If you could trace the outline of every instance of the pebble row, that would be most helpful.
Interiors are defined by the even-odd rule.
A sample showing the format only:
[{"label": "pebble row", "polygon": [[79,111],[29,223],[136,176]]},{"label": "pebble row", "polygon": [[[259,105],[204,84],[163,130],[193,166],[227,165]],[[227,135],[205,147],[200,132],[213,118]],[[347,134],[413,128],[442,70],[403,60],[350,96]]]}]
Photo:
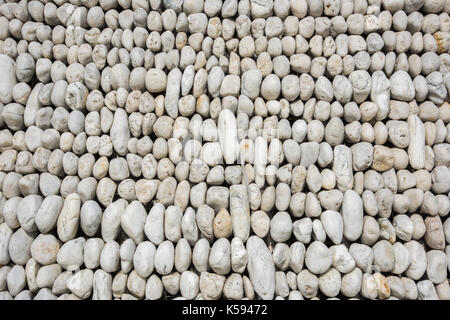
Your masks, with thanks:
[{"label": "pebble row", "polygon": [[292,299],[450,299],[450,199],[450,0],[0,0],[0,300],[43,299]]}]

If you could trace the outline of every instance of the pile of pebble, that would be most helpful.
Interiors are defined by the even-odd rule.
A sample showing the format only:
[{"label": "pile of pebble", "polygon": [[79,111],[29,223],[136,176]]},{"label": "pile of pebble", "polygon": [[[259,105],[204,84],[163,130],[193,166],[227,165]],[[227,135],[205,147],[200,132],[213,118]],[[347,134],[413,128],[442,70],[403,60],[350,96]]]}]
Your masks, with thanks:
[{"label": "pile of pebble", "polygon": [[0,0],[0,299],[424,299],[450,299],[449,273],[450,267],[450,16],[450,0]]}]

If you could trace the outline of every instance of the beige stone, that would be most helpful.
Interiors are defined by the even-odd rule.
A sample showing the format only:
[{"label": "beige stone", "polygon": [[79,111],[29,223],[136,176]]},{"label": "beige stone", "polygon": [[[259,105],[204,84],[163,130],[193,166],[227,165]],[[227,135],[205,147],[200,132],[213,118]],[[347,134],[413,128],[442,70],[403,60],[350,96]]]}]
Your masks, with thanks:
[{"label": "beige stone", "polygon": [[372,166],[371,166],[374,170],[384,172],[382,171],[386,171],[390,169],[394,166],[394,157],[392,152],[390,148],[380,145],[376,145],[374,148]]},{"label": "beige stone", "polygon": [[217,238],[227,238],[231,236],[232,232],[232,224],[231,217],[227,210],[225,208],[221,208],[215,217],[213,221],[213,226],[214,236]]}]

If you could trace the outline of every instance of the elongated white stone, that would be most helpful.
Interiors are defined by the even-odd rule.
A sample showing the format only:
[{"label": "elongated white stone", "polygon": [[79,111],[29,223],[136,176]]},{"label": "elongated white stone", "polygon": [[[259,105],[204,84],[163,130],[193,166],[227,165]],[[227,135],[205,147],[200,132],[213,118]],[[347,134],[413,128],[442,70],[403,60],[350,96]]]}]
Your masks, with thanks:
[{"label": "elongated white stone", "polygon": [[165,99],[165,109],[167,113],[170,117],[175,119],[178,115],[178,103],[180,94],[181,86],[182,72],[177,68],[170,70],[167,79],[167,85]]},{"label": "elongated white stone", "polygon": [[126,200],[120,199],[108,205],[104,212],[102,217],[101,228],[101,232],[103,240],[107,242],[107,241],[114,240],[118,235],[120,231],[121,220],[121,216],[128,204]]},{"label": "elongated white stone", "polygon": [[72,193],[65,199],[63,207],[57,221],[57,229],[58,237],[61,241],[65,242],[74,239],[78,230],[79,224],[79,219],[81,202],[79,194]]},{"label": "elongated white stone", "polygon": [[10,57],[4,54],[0,54],[0,75],[1,73],[0,82],[0,102],[4,104],[10,103],[12,100],[12,96],[13,88],[17,82],[16,79],[15,64],[14,60]]},{"label": "elongated white stone", "polygon": [[138,201],[132,201],[127,207],[121,216],[121,226],[124,232],[138,244],[144,240],[144,227],[147,217],[147,215],[144,206]]},{"label": "elongated white stone", "polygon": [[248,197],[247,189],[245,185],[232,185],[230,188],[230,211],[233,229],[234,236],[241,238],[245,242],[249,236],[250,232],[250,211]]},{"label": "elongated white stone", "polygon": [[371,100],[377,104],[378,108],[377,117],[376,115],[377,120],[381,120],[385,119],[388,115],[390,111],[389,103],[390,101],[390,91],[391,85],[389,80],[383,71],[375,71],[372,75],[372,86],[370,96]]},{"label": "elongated white stone", "polygon": [[147,217],[144,229],[145,234],[150,241],[156,245],[158,245],[165,240],[164,231],[164,215],[165,209],[163,205],[159,203],[155,203],[150,210]]},{"label": "elongated white stone", "polygon": [[112,126],[110,132],[111,139],[114,149],[118,154],[122,155],[126,155],[128,148],[127,150],[128,141],[130,137],[130,132],[128,122],[128,117],[126,112],[123,108],[118,108],[114,114],[114,118]]},{"label": "elongated white stone", "polygon": [[237,139],[237,124],[236,119],[234,115],[231,110],[227,109],[223,109],[219,114],[218,123],[218,132],[219,140],[222,151],[223,157],[226,164],[231,164],[235,163],[239,154],[239,143]]},{"label": "elongated white stone", "polygon": [[336,176],[336,180],[339,190],[344,191],[352,189],[353,185],[352,153],[350,148],[344,145],[339,145],[334,148],[334,158],[333,165],[332,169]]},{"label": "elongated white stone", "polygon": [[352,241],[356,241],[361,235],[363,227],[363,218],[364,214],[363,209],[363,203],[361,198],[355,191],[351,190],[347,190],[344,194],[342,205],[342,211],[344,231],[344,235],[347,240]]},{"label": "elongated white stone", "polygon": [[342,242],[343,230],[343,221],[342,217],[340,213],[332,210],[327,210],[321,214],[320,219],[327,235],[331,240],[334,244],[338,244]]},{"label": "elongated white stone", "polygon": [[262,300],[269,300],[273,299],[275,288],[275,267],[273,262],[271,253],[262,239],[252,235],[247,241],[246,246],[248,257],[248,265],[247,265],[249,276],[255,291]]},{"label": "elongated white stone", "polygon": [[408,117],[407,121],[409,129],[409,140],[408,153],[410,165],[412,168],[418,170],[424,168],[425,164],[425,128],[423,123],[417,115],[412,114]]},{"label": "elongated white stone", "polygon": [[40,103],[38,98],[40,90],[41,90],[44,85],[45,84],[39,83],[33,87],[33,89],[28,97],[28,99],[25,108],[23,117],[25,126],[29,127],[35,124],[36,114],[36,113],[39,109],[41,107],[41,103]]}]

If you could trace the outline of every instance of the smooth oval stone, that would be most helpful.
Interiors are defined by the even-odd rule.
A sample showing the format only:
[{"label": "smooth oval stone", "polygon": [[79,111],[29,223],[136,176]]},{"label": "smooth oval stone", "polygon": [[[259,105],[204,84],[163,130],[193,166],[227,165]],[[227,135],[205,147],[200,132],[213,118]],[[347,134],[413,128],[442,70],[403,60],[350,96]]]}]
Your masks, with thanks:
[{"label": "smooth oval stone", "polygon": [[269,250],[263,240],[255,236],[252,236],[247,240],[246,247],[248,254],[248,263],[247,267],[249,272],[249,276],[255,291],[263,300],[270,300],[273,298],[275,291],[275,267]]},{"label": "smooth oval stone", "polygon": [[306,251],[305,259],[305,263],[309,271],[315,274],[321,274],[325,272],[329,269],[332,264],[332,257],[331,253],[326,245],[318,241],[313,241],[308,247]]}]

